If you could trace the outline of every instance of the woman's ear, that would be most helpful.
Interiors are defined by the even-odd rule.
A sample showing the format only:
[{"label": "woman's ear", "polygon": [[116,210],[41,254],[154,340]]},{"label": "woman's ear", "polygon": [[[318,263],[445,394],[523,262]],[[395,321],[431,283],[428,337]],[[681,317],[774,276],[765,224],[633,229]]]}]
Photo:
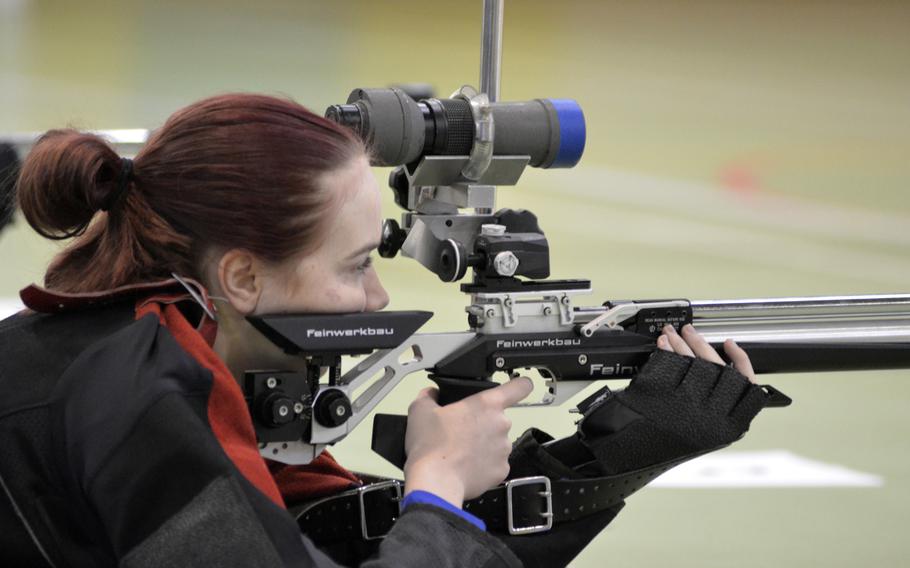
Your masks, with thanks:
[{"label": "woman's ear", "polygon": [[223,294],[237,312],[243,315],[248,315],[254,312],[259,302],[263,289],[264,276],[261,263],[250,253],[242,249],[231,249],[223,254],[217,264],[217,277]]}]

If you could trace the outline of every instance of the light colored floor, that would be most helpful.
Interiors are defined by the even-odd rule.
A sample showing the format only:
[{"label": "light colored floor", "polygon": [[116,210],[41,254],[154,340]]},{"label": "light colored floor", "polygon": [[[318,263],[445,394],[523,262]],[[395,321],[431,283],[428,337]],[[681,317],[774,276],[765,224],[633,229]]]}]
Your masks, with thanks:
[{"label": "light colored floor", "polygon": [[[588,121],[588,148],[580,167],[569,171],[529,171],[517,188],[501,188],[499,205],[535,210],[551,242],[554,277],[586,277],[595,282],[592,306],[610,298],[683,297],[697,299],[823,294],[910,292],[910,126],[909,5],[899,2],[530,2],[507,2],[502,87],[504,98],[572,97],[581,101]],[[172,111],[201,96],[233,89],[286,93],[317,109],[344,100],[351,88],[414,81],[430,81],[443,95],[477,79],[480,3],[369,2],[196,2],[46,3],[0,0],[0,131],[40,130],[65,124],[97,128],[156,126]],[[800,457],[877,476],[882,486],[765,488],[650,488],[631,498],[625,511],[582,555],[573,566],[899,566],[910,553],[904,533],[910,504],[910,461],[907,456],[909,383],[906,371],[777,376],[768,379],[796,400],[792,408],[763,412],[737,451],[784,450]],[[437,312],[427,330],[464,329],[463,296],[413,263],[400,259],[376,263],[393,297],[392,309],[421,308]],[[0,237],[0,297],[12,297],[23,284],[39,279],[54,247],[33,236],[21,220]],[[362,428],[334,451],[349,467],[389,472],[368,450],[368,431]],[[515,431],[534,424],[557,434],[571,432],[573,419],[562,409],[515,411]],[[402,412],[423,379],[404,386],[381,410]],[[398,216],[389,195],[385,213]]]}]

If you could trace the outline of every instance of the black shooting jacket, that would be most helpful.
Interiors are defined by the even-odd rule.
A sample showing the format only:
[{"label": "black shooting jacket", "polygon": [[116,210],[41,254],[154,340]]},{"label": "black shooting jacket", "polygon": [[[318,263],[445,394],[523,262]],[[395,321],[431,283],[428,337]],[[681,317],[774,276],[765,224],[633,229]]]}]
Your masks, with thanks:
[{"label": "black shooting jacket", "polygon": [[[0,566],[122,566],[138,568],[168,566],[337,566],[302,534],[285,507],[285,498],[258,452],[250,418],[237,382],[225,377],[208,342],[201,312],[172,281],[126,288],[102,294],[62,295],[32,286],[21,293],[30,309],[0,323]],[[502,539],[481,530],[455,514],[426,504],[407,508],[371,559],[361,565],[424,568],[518,566],[522,565]],[[614,516],[611,511],[570,542],[566,559],[571,558]],[[330,493],[356,482],[340,469],[328,477],[310,477]]]}]

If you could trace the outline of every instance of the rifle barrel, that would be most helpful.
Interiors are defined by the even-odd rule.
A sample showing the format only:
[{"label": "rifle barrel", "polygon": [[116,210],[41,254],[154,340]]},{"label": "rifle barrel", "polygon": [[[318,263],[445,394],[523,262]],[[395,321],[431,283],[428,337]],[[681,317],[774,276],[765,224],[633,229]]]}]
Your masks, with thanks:
[{"label": "rifle barrel", "polygon": [[839,296],[709,301],[692,301],[693,323],[708,341],[718,347],[726,339],[733,339],[749,353],[756,371],[760,373],[890,369],[910,368],[910,294]]}]

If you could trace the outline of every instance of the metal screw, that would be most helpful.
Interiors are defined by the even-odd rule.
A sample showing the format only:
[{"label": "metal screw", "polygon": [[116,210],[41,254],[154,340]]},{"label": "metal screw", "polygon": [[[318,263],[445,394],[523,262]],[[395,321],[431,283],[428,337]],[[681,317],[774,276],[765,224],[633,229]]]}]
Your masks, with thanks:
[{"label": "metal screw", "polygon": [[277,387],[278,383],[277,379],[273,377],[269,377],[266,381],[266,385],[268,389],[273,389]]},{"label": "metal screw", "polygon": [[495,364],[497,368],[501,368],[505,366],[505,361],[503,357],[497,357],[495,360]]},{"label": "metal screw", "polygon": [[285,417],[289,414],[290,410],[286,405],[283,405],[278,408],[278,413],[281,417]]},{"label": "metal screw", "polygon": [[294,413],[299,414],[303,413],[304,409],[305,408],[303,403],[299,402],[298,402],[294,404]]},{"label": "metal screw", "polygon": [[336,415],[339,416],[344,416],[346,413],[346,408],[342,405],[338,405],[335,410]]},{"label": "metal screw", "polygon": [[567,305],[570,303],[570,298],[567,296],[563,296],[561,299],[561,303]]},{"label": "metal screw", "polygon": [[504,305],[508,307],[511,307],[513,304],[513,302],[511,298],[506,298],[504,301]]},{"label": "metal screw", "polygon": [[497,254],[494,258],[493,263],[493,267],[497,274],[509,277],[514,275],[519,265],[519,260],[515,254],[510,251],[504,251]]},{"label": "metal screw", "polygon": [[495,313],[493,309],[488,309],[486,312],[486,316],[490,318],[494,317]]},{"label": "metal screw", "polygon": [[552,308],[549,306],[545,306],[543,310],[544,315],[550,316],[553,312]]},{"label": "metal screw", "polygon": [[496,224],[481,224],[481,235],[486,236],[500,236],[506,233],[506,228],[504,225]]},{"label": "metal screw", "polygon": [[588,360],[588,357],[584,354],[582,354],[578,356],[578,363],[579,365],[583,365],[587,364]]}]

